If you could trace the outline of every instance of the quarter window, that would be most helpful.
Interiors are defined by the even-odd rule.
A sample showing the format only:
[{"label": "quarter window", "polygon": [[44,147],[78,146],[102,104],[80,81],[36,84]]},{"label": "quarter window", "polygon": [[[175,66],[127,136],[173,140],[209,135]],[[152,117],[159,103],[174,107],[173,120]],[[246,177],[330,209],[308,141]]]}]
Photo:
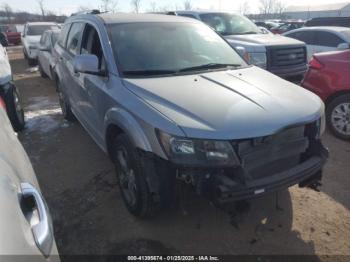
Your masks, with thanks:
[{"label": "quarter window", "polygon": [[322,46],[333,47],[337,47],[337,46],[345,41],[341,39],[341,38],[334,34],[329,32],[319,31],[317,32],[315,32],[316,37],[316,41],[317,45]]},{"label": "quarter window", "polygon": [[67,45],[67,49],[70,53],[74,55],[78,54],[79,50],[79,46],[84,25],[83,23],[74,23],[71,28],[68,36]]}]

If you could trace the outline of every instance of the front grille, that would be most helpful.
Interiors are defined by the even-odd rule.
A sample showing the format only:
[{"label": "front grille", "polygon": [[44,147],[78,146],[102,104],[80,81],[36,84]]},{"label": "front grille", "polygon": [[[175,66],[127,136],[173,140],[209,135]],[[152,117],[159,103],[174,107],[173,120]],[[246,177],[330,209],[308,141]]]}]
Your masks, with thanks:
[{"label": "front grille", "polygon": [[271,68],[283,67],[285,68],[293,66],[302,65],[306,64],[307,57],[306,56],[306,49],[303,45],[299,47],[269,47],[268,50],[268,67]]},{"label": "front grille", "polygon": [[302,154],[305,153],[309,146],[309,140],[307,136],[305,136],[305,126],[299,126],[284,130],[274,135],[270,136],[253,139],[245,140],[238,142],[234,145],[242,164],[242,169],[254,179],[259,179],[279,173],[292,168],[300,164]]}]

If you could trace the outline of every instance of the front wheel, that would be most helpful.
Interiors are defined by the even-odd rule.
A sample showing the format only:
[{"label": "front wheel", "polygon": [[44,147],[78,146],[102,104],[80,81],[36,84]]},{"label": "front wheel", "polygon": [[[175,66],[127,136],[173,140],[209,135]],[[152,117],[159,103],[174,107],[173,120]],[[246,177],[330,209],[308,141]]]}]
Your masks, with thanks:
[{"label": "front wheel", "polygon": [[147,185],[146,178],[146,173],[143,167],[142,169],[144,159],[139,154],[136,149],[131,143],[127,135],[121,134],[115,138],[113,145],[113,151],[112,158],[115,165],[120,189],[123,200],[130,213],[138,217],[145,218],[154,216],[160,207],[155,203]]},{"label": "front wheel", "polygon": [[22,107],[20,97],[18,92],[15,86],[11,84],[11,86],[4,96],[4,100],[6,105],[7,112],[11,123],[13,127],[16,132],[22,131],[24,129],[25,125],[24,111]]},{"label": "front wheel", "polygon": [[336,98],[328,105],[326,112],[327,124],[333,134],[337,137],[346,140],[350,140],[350,94],[346,94],[348,95],[343,95]]},{"label": "front wheel", "polygon": [[76,119],[72,111],[69,103],[62,89],[60,82],[57,82],[57,89],[59,100],[59,101],[63,116],[66,120],[73,122]]}]

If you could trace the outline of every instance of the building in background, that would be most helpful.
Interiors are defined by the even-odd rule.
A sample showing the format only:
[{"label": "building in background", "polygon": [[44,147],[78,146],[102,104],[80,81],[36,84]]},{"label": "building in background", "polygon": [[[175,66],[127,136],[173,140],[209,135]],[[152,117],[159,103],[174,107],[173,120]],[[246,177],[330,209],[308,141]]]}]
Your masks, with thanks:
[{"label": "building in background", "polygon": [[306,20],[317,17],[350,17],[350,2],[347,2],[343,3],[335,3],[323,5],[319,5],[307,6],[309,5],[301,6],[291,6],[285,9],[284,16],[289,19],[297,19]]}]

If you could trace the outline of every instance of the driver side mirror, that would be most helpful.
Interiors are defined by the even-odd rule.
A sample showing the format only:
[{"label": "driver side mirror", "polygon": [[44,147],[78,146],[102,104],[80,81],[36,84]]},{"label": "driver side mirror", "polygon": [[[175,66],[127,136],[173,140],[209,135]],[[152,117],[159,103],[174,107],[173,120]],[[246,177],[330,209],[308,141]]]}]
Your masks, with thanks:
[{"label": "driver side mirror", "polygon": [[73,64],[75,73],[82,73],[95,75],[104,76],[105,76],[107,72],[99,70],[99,62],[97,56],[89,54],[85,54],[83,55],[77,55],[73,60]]},{"label": "driver side mirror", "polygon": [[350,48],[350,47],[348,43],[342,43],[338,45],[337,48],[339,50],[345,50]]}]

